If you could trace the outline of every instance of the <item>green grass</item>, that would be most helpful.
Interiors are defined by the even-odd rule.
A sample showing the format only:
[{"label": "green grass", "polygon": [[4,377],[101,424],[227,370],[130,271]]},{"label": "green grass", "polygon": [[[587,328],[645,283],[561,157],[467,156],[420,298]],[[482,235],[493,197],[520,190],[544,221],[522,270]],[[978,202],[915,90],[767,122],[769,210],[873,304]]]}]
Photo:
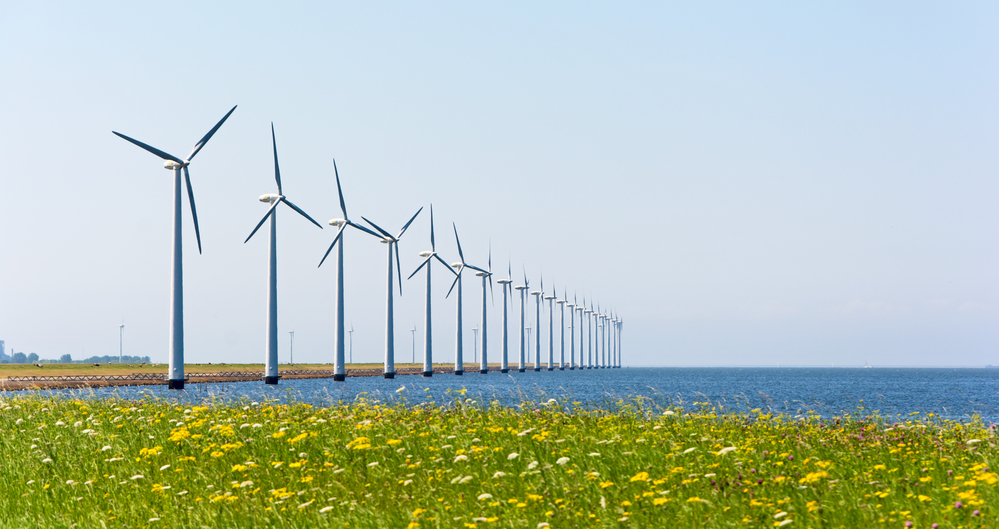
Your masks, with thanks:
[{"label": "green grass", "polygon": [[709,406],[663,409],[642,398],[620,403],[614,411],[586,411],[565,403],[482,408],[458,395],[446,407],[409,406],[363,401],[332,407],[245,402],[182,407],[164,400],[74,400],[28,396],[0,399],[0,489],[0,527],[407,527],[411,528],[588,527],[845,527],[931,527],[997,527],[998,498],[996,440],[980,422],[957,423],[923,416],[895,425],[889,419],[854,417],[829,418],[717,413]]}]

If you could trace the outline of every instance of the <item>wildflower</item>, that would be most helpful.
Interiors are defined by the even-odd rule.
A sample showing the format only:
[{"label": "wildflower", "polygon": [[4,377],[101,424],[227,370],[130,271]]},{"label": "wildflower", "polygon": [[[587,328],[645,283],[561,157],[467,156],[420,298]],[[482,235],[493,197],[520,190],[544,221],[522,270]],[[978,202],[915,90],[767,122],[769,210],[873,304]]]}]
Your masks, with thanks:
[{"label": "wildflower", "polygon": [[570,460],[570,458],[566,457],[560,457],[555,463],[561,466],[567,464]]},{"label": "wildflower", "polygon": [[367,466],[370,467],[374,467],[379,465],[379,463],[378,461],[374,461],[370,463],[369,462]]},{"label": "wildflower", "polygon": [[487,493],[483,493],[478,496],[477,499],[481,501],[482,501],[494,498],[491,494]]},{"label": "wildflower", "polygon": [[631,483],[632,482],[641,481],[647,481],[649,478],[649,474],[643,471],[638,473],[634,476],[630,478]]},{"label": "wildflower", "polygon": [[160,471],[166,470],[167,469],[171,467],[171,465],[169,464],[167,464],[160,467]]},{"label": "wildflower", "polygon": [[737,450],[737,447],[733,446],[729,446],[720,450],[717,454],[718,456],[722,456],[730,452]]},{"label": "wildflower", "polygon": [[537,529],[541,529],[550,527],[549,523],[546,522],[542,522],[537,525]]},{"label": "wildflower", "polygon": [[419,517],[419,515],[425,512],[427,512],[427,510],[423,508],[417,508],[412,512],[412,516],[415,518]]},{"label": "wildflower", "polygon": [[501,478],[506,476],[506,474],[505,473],[501,471],[498,471],[494,473],[493,478],[496,479]]},{"label": "wildflower", "polygon": [[154,517],[155,518],[151,518],[147,521],[150,523],[155,522],[160,520],[160,518]]},{"label": "wildflower", "polygon": [[48,464],[53,462],[54,461],[50,458],[46,458],[42,460],[43,465],[44,464]]},{"label": "wildflower", "polygon": [[398,394],[404,392],[406,388],[404,387],[406,386],[400,386],[395,392]]},{"label": "wildflower", "polygon": [[318,511],[321,513],[324,513],[329,511],[333,509],[335,507],[331,506],[326,506],[328,507],[324,507]]},{"label": "wildflower", "polygon": [[592,452],[594,453],[589,453],[588,456],[593,457],[600,457],[601,455],[600,453]]},{"label": "wildflower", "polygon": [[469,458],[463,454],[459,455],[458,455],[454,458],[454,462],[456,463],[460,461],[465,461]]},{"label": "wildflower", "polygon": [[605,489],[609,487],[614,485],[615,484],[611,481],[600,482],[599,484],[602,489]]},{"label": "wildflower", "polygon": [[775,527],[782,527],[790,524],[794,521],[791,519],[787,519],[780,522],[776,523],[775,522]]},{"label": "wildflower", "polygon": [[519,454],[515,452],[511,453],[507,456],[508,461],[509,460],[513,460],[519,457]]},{"label": "wildflower", "polygon": [[532,470],[536,468],[539,464],[538,461],[532,461],[528,466],[528,470]]},{"label": "wildflower", "polygon": [[653,505],[657,506],[660,505],[667,503],[671,499],[667,498],[657,498],[653,499]]},{"label": "wildflower", "polygon": [[143,479],[145,477],[142,475],[138,475],[138,474],[133,476],[129,479],[134,481],[139,479]]},{"label": "wildflower", "polygon": [[112,449],[112,447],[108,445],[106,445],[102,447],[101,451],[108,451]]}]

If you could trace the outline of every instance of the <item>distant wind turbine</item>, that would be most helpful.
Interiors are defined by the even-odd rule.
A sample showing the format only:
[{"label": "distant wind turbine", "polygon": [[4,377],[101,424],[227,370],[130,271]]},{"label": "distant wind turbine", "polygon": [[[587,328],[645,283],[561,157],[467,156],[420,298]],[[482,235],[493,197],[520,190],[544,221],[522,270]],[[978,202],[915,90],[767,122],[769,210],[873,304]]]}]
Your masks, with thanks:
[{"label": "distant wind turbine", "polygon": [[322,229],[321,225],[297,206],[287,199],[283,193],[276,146],[276,138],[272,121],[272,139],[274,162],[274,171],[278,194],[265,194],[258,197],[261,202],[271,204],[269,209],[244,242],[248,242],[268,218],[270,218],[268,301],[267,319],[268,323],[267,332],[264,378],[266,384],[277,384],[279,379],[278,370],[278,337],[277,304],[277,270],[276,227],[277,208],[282,202],[314,224]]},{"label": "distant wind turbine", "polygon": [[535,356],[534,371],[538,372],[541,371],[541,352],[540,348],[541,344],[541,328],[540,324],[541,300],[544,296],[543,289],[543,273],[542,271],[541,286],[541,290],[531,292],[536,301],[536,320],[535,324],[536,332]]},{"label": "distant wind turbine", "polygon": [[457,232],[456,227],[453,222],[453,227],[456,239],[457,246],[460,258],[459,262],[452,263],[450,266],[456,270],[456,277],[446,297],[448,298],[457,285],[456,300],[456,330],[455,363],[454,374],[458,376],[463,375],[463,356],[462,291],[461,276],[465,268],[469,268],[481,272],[486,272],[480,268],[467,264],[464,258]]},{"label": "distant wind turbine", "polygon": [[[333,249],[337,245],[336,288],[337,292],[334,336],[335,342],[334,381],[344,381],[346,376],[344,360],[344,303],[343,242],[342,237],[347,225],[381,239],[381,236],[365,227],[350,221],[346,211],[341,185],[335,160],[333,160],[334,167],[339,201],[343,218],[334,218],[329,221],[329,225],[337,227],[338,231],[330,246],[319,264],[320,267]],[[352,362],[352,333],[351,335],[351,364]]]},{"label": "distant wind turbine", "polygon": [[529,282],[526,275],[526,268],[525,273],[524,284],[513,288],[520,292],[520,336],[519,357],[518,372],[526,372],[525,334],[526,330],[525,325],[526,297],[529,286]]},{"label": "distant wind turbine", "polygon": [[[402,236],[421,211],[422,206],[402,228],[396,237],[362,216],[362,219],[382,234],[381,242],[387,245],[387,272],[386,323],[384,369],[383,374],[386,379],[393,379],[395,375],[394,362],[394,311],[393,266],[398,274],[400,297],[402,293],[401,270],[397,245]],[[393,254],[395,254],[395,259],[393,264]]]},{"label": "distant wind turbine", "polygon": [[183,160],[149,145],[114,131],[114,134],[165,160],[164,168],[174,171],[173,253],[172,258],[170,336],[168,382],[168,389],[184,389],[184,338],[183,315],[183,269],[182,246],[182,207],[181,172],[183,171],[194,224],[199,253],[201,253],[201,244],[193,190],[191,184],[188,167],[196,154],[200,151],[236,108],[235,105],[196,145],[191,153]]},{"label": "distant wind turbine", "polygon": [[552,371],[554,368],[554,349],[553,345],[554,341],[553,324],[553,302],[556,298],[555,292],[556,290],[554,286],[552,295],[543,297],[548,301],[549,322],[548,345],[548,371]]},{"label": "distant wind turbine", "polygon": [[570,309],[570,348],[569,346],[570,354],[569,369],[574,371],[576,367],[575,356],[575,314],[577,305],[575,293],[573,303],[568,303],[566,299],[566,304]]},{"label": "distant wind turbine", "polygon": [[586,317],[587,333],[587,355],[584,362],[581,354],[581,361],[584,369],[592,369],[592,356],[593,350],[592,346],[593,330],[592,320],[590,316],[592,314],[592,310],[586,308],[585,296],[584,298],[582,315],[583,313]]},{"label": "distant wind turbine", "polygon": [[436,252],[433,217],[433,210],[431,204],[430,209],[430,233],[431,251],[420,251],[419,255],[425,259],[407,279],[411,279],[422,267],[426,266],[425,334],[424,341],[424,359],[422,375],[425,377],[431,377],[433,373],[432,334],[432,308],[431,271],[432,265],[431,261],[435,259],[439,262],[452,274],[457,274]]},{"label": "distant wind turbine", "polygon": [[483,272],[477,272],[475,275],[482,278],[482,306],[480,323],[481,333],[481,349],[482,353],[480,367],[480,374],[488,374],[487,343],[487,314],[486,291],[486,283],[488,278],[491,295],[493,291],[492,286],[491,257],[491,245],[490,243],[487,271]]},{"label": "distant wind turbine", "polygon": [[512,295],[512,274],[510,265],[508,262],[508,278],[496,280],[500,284],[503,292],[503,323],[502,346],[501,373],[508,373],[509,369],[508,360],[508,348],[509,344],[508,329],[508,290],[511,297]]}]

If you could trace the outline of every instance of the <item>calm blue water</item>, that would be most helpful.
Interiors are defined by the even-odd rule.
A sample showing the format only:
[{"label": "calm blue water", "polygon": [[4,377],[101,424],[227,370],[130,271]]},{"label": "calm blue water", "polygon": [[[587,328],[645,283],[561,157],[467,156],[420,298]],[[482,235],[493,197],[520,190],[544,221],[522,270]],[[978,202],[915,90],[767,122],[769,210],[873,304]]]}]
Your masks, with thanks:
[{"label": "calm blue water", "polygon": [[730,410],[761,408],[794,415],[811,410],[824,415],[861,411],[857,407],[884,415],[932,412],[947,418],[966,418],[977,414],[990,423],[999,421],[999,369],[850,368],[627,368],[610,370],[491,373],[466,372],[464,376],[441,374],[428,379],[418,376],[400,376],[393,380],[376,377],[349,378],[345,383],[327,379],[286,380],[276,387],[257,382],[218,384],[189,384],[184,392],[170,391],[164,386],[154,386],[48,391],[38,393],[99,398],[114,396],[127,398],[156,397],[188,402],[246,399],[257,400],[302,401],[320,405],[364,397],[415,404],[431,401],[440,404],[451,402],[456,396],[447,392],[467,388],[466,397],[485,404],[494,401],[513,406],[526,401],[544,402],[551,398],[583,403],[592,407],[608,406],[619,399],[636,396],[650,397],[661,405],[683,405],[690,409],[694,402],[710,402]]}]

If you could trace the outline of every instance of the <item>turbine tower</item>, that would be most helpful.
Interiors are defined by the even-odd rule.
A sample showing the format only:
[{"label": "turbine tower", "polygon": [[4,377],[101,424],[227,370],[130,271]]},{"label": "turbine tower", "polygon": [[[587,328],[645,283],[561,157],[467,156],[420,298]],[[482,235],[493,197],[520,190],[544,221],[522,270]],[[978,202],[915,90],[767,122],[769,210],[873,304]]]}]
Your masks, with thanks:
[{"label": "turbine tower", "polygon": [[526,333],[525,324],[526,294],[529,287],[529,282],[528,282],[525,268],[525,278],[524,285],[520,285],[514,288],[520,292],[520,335],[519,358],[518,371],[522,373],[526,371],[525,359],[525,331]]},{"label": "turbine tower", "polygon": [[560,311],[560,351],[559,370],[565,370],[565,318],[565,305],[567,301],[565,299],[565,290],[563,294],[563,299],[556,300],[555,303],[559,305]]},{"label": "turbine tower", "polygon": [[511,297],[512,295],[512,276],[510,264],[508,262],[508,278],[496,280],[500,284],[503,292],[503,323],[502,346],[501,373],[508,373],[509,369],[508,360],[508,348],[509,344],[508,329],[508,290]]},{"label": "turbine tower", "polygon": [[541,301],[544,295],[543,292],[543,274],[542,272],[541,285],[541,290],[532,292],[530,293],[535,297],[536,303],[536,320],[535,325],[536,333],[535,356],[534,371],[538,372],[541,371],[541,352],[540,348],[541,342],[541,328],[540,323]]},{"label": "turbine tower", "polygon": [[195,146],[191,153],[183,160],[149,145],[114,131],[114,134],[165,160],[164,168],[174,172],[173,244],[172,257],[170,334],[168,381],[168,389],[184,389],[184,338],[183,315],[183,268],[182,245],[182,206],[181,171],[183,173],[192,214],[199,253],[201,253],[200,231],[198,225],[194,196],[191,184],[188,167],[196,154],[200,151],[237,107],[234,106]]},{"label": "turbine tower", "polygon": [[584,296],[583,309],[583,313],[586,317],[587,331],[587,353],[585,362],[584,363],[581,354],[581,361],[584,369],[592,369],[592,357],[593,349],[592,345],[593,335],[593,328],[591,316],[592,310],[586,308],[585,298]]},{"label": "turbine tower", "polygon": [[575,293],[573,303],[568,303],[566,299],[566,304],[569,308],[570,318],[570,354],[569,369],[574,371],[576,367],[575,354],[575,314],[577,305]]},{"label": "turbine tower", "polygon": [[[341,185],[336,164],[334,158],[333,162],[338,192],[338,196],[343,218],[334,218],[329,221],[329,225],[339,228],[337,234],[319,264],[320,267],[333,249],[337,245],[336,297],[335,320],[335,344],[334,381],[344,381],[346,376],[344,357],[344,305],[343,242],[342,238],[345,228],[349,226],[369,234],[380,239],[381,236],[365,227],[350,221],[346,211]],[[351,363],[352,361],[352,333],[351,335]]]},{"label": "turbine tower", "polygon": [[283,192],[276,146],[276,138],[272,121],[272,138],[275,178],[278,190],[277,194],[264,194],[259,197],[260,202],[270,204],[270,208],[246,239],[244,244],[250,240],[268,218],[270,218],[269,261],[268,270],[269,274],[268,295],[267,324],[264,379],[266,384],[278,384],[278,333],[277,310],[277,275],[276,224],[277,208],[282,202],[314,224],[322,229],[320,224],[284,196]]},{"label": "turbine tower", "polygon": [[485,271],[480,268],[467,264],[464,259],[462,250],[456,229],[456,227],[453,222],[453,226],[459,255],[461,260],[450,265],[457,271],[455,279],[446,297],[448,297],[457,285],[456,300],[456,333],[455,356],[455,363],[454,374],[458,376],[463,375],[463,350],[462,327],[462,292],[461,275],[466,267],[484,273]]},{"label": "turbine tower", "polygon": [[362,216],[363,220],[382,234],[381,242],[387,245],[387,255],[386,324],[384,369],[383,374],[386,379],[393,379],[395,375],[394,360],[394,316],[393,267],[398,275],[400,295],[402,295],[401,268],[397,245],[402,236],[421,211],[422,206],[402,228],[395,237],[366,218]]},{"label": "turbine tower", "polygon": [[556,297],[554,293],[555,289],[553,286],[553,294],[543,298],[548,301],[549,322],[548,365],[547,370],[551,372],[554,368],[554,350],[553,343],[554,339],[553,326],[553,301]]},{"label": "turbine tower", "polygon": [[[491,295],[493,291],[492,286],[491,257],[491,243],[490,245],[487,270],[486,272],[477,272],[476,276],[482,278],[482,305],[480,325],[481,331],[480,335],[481,341],[481,349],[482,353],[480,365],[480,374],[488,374],[487,345],[487,315],[486,292],[486,283],[488,278]],[[493,300],[495,296],[490,296]]]},{"label": "turbine tower", "polygon": [[407,278],[410,279],[422,268],[426,266],[425,334],[424,347],[424,364],[422,374],[425,377],[431,377],[433,373],[432,338],[431,297],[431,261],[435,259],[448,269],[448,271],[455,275],[454,270],[436,253],[433,218],[432,204],[430,207],[430,232],[431,250],[418,253],[424,260],[416,270]]}]

